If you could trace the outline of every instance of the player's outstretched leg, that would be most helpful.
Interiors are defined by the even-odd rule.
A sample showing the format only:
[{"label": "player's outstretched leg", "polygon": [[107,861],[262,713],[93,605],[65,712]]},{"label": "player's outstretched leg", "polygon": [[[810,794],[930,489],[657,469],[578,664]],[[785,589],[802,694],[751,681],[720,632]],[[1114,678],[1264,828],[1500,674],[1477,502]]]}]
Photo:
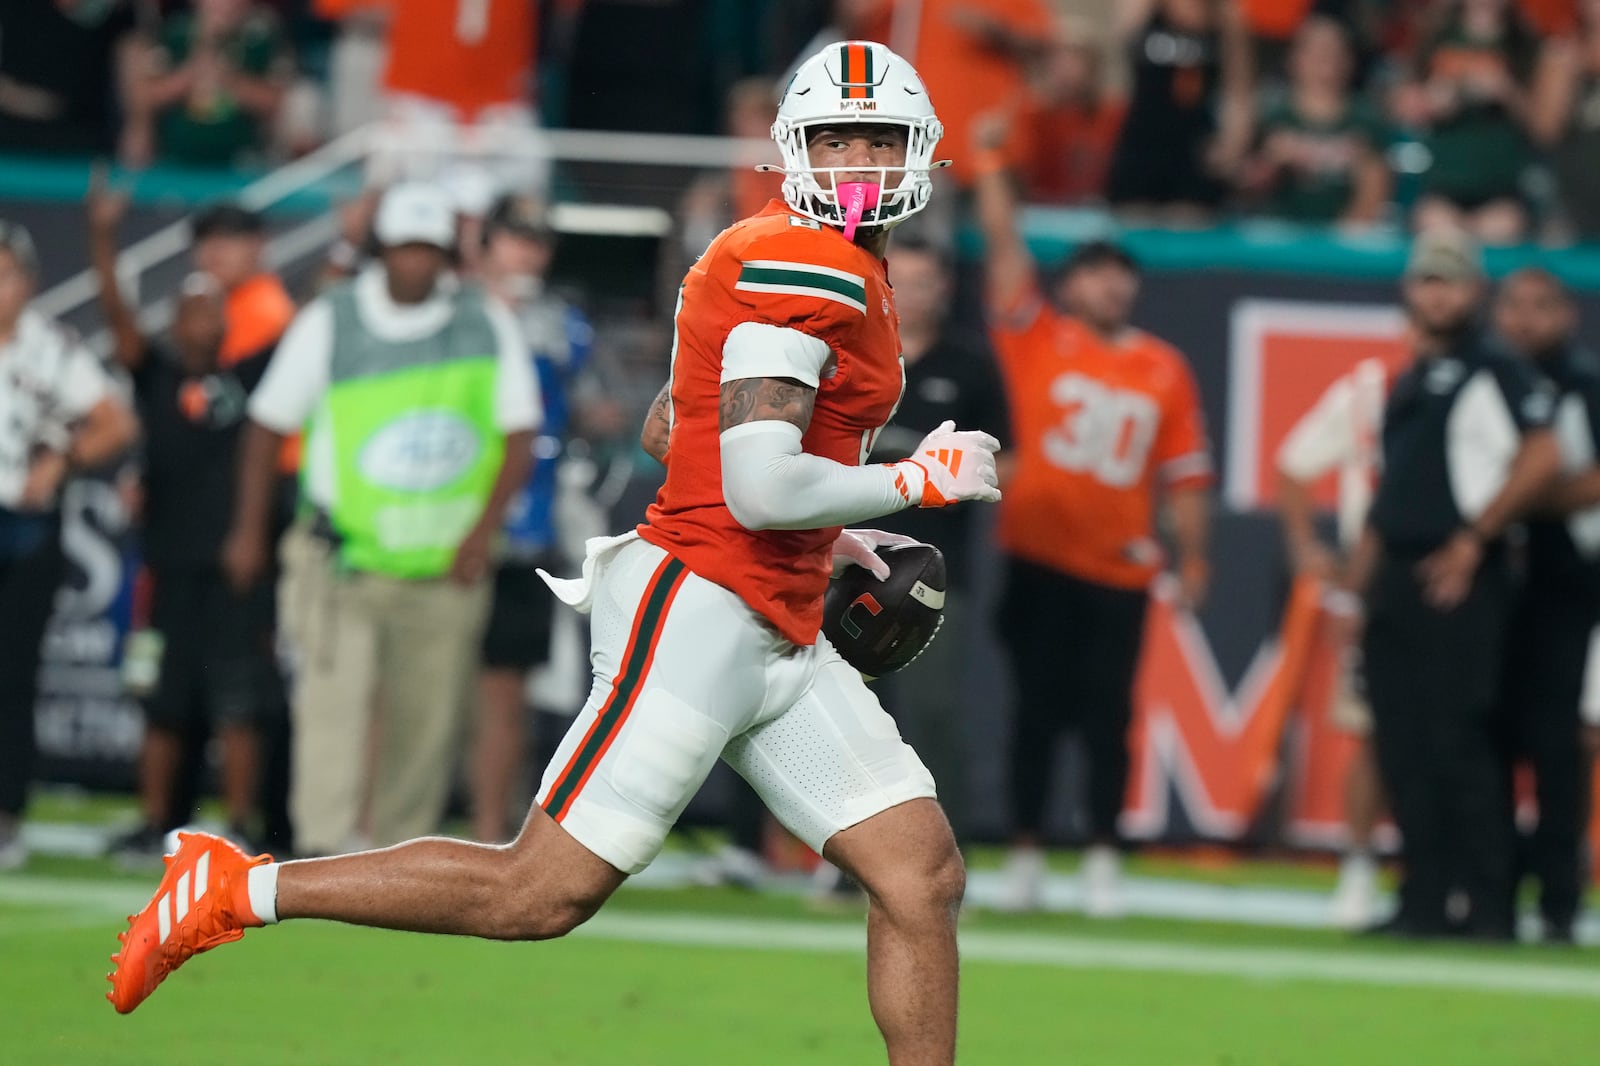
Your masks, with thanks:
[{"label": "player's outstretched leg", "polygon": [[955,1058],[959,963],[956,936],[957,918],[965,887],[964,865],[943,811],[933,799],[916,799],[889,809],[831,837],[823,851],[828,859],[851,873],[868,892],[868,987],[871,1010],[886,1043],[890,1066],[949,1066]]},{"label": "player's outstretched leg", "polygon": [[493,847],[442,838],[424,838],[380,850],[327,858],[275,864],[266,856],[248,857],[230,842],[205,833],[183,834],[155,895],[121,936],[108,998],[121,1014],[134,1010],[173,971],[194,955],[240,938],[246,929],[288,918],[318,918],[387,929],[466,935],[505,940],[537,940],[562,936],[590,917],[626,877],[585,848],[535,806],[515,842]]}]

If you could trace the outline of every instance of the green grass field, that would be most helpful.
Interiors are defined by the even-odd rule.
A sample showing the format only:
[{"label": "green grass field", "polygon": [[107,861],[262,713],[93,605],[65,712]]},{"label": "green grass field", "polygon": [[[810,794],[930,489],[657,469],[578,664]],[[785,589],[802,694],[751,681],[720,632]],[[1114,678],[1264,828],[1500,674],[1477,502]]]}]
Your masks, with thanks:
[{"label": "green grass field", "polygon": [[[859,915],[816,915],[800,900],[718,890],[624,891],[585,932],[550,944],[509,945],[385,933],[307,922],[262,931],[190,963],[133,1016],[119,1018],[101,997],[120,914],[141,902],[155,879],[117,877],[103,863],[37,860],[26,873],[0,878],[0,1063],[18,1066],[496,1063],[549,1065],[881,1063],[880,1046],[866,1009]],[[965,919],[961,1062],[980,1064],[1408,1064],[1571,1066],[1600,1055],[1600,966],[1585,952],[1533,948],[1408,947],[1351,940],[1341,935],[1147,920],[1093,924],[1064,914],[1029,918],[974,914]]]}]

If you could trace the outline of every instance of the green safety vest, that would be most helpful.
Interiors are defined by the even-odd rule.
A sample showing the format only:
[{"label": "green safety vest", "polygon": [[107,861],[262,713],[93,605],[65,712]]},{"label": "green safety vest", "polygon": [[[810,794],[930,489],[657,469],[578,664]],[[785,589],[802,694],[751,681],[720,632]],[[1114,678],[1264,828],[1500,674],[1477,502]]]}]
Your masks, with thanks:
[{"label": "green safety vest", "polygon": [[376,337],[361,323],[352,283],[345,283],[324,295],[332,306],[334,326],[329,385],[307,429],[307,466],[320,451],[334,457],[333,497],[329,517],[341,541],[341,562],[353,569],[412,579],[434,578],[447,574],[458,544],[483,512],[503,460],[505,440],[494,419],[498,342],[479,291],[467,288],[453,298],[453,315],[438,332],[420,339],[395,342]]}]

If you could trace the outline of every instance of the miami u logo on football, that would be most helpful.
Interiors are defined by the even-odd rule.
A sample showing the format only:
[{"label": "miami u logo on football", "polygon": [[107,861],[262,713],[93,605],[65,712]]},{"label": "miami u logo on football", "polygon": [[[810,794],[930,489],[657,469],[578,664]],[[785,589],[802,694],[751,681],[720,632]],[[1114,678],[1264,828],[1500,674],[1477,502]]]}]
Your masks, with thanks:
[{"label": "miami u logo on football", "polygon": [[878,616],[883,609],[871,592],[861,594],[844,611],[839,624],[850,637],[859,639],[862,635],[862,627],[852,616],[858,607],[864,609],[869,616]]}]

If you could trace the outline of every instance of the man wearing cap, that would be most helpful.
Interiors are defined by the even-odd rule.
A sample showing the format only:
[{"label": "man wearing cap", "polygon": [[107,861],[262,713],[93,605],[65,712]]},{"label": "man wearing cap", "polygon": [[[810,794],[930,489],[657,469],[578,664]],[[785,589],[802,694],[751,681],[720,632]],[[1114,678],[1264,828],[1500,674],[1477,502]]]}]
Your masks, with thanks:
[{"label": "man wearing cap", "polygon": [[1402,837],[1403,876],[1399,910],[1378,930],[1395,935],[1429,937],[1458,933],[1492,940],[1513,936],[1508,781],[1496,754],[1495,712],[1513,591],[1504,535],[1552,484],[1561,461],[1551,425],[1554,395],[1525,363],[1485,337],[1477,318],[1486,287],[1478,250],[1463,233],[1423,233],[1413,247],[1402,283],[1403,299],[1416,341],[1416,361],[1396,379],[1385,407],[1381,437],[1381,472],[1363,534],[1352,558],[1346,582],[1366,608],[1362,643],[1379,769]]},{"label": "man wearing cap", "polygon": [[462,286],[448,269],[457,232],[449,197],[430,185],[398,185],[383,195],[373,229],[383,249],[378,261],[309,304],[291,324],[250,404],[234,526],[223,561],[236,584],[245,587],[265,564],[274,457],[283,437],[305,427],[301,519],[285,540],[281,622],[300,655],[295,685],[291,812],[301,853],[334,853],[368,838],[381,845],[433,831],[443,810],[458,732],[458,696],[474,663],[487,605],[490,552],[510,497],[527,479],[541,408],[522,333],[505,309],[474,286]]},{"label": "man wearing cap", "polygon": [[1002,160],[993,146],[973,157],[977,211],[985,242],[986,289],[991,335],[1010,402],[1014,465],[1001,506],[998,536],[1007,560],[999,621],[1015,678],[1017,703],[1011,753],[1012,845],[1004,905],[1021,910],[1038,906],[1044,876],[1043,829],[1058,734],[1068,727],[1080,732],[1086,755],[1089,843],[1082,867],[1085,911],[1109,917],[1121,911],[1119,818],[1129,770],[1127,737],[1149,588],[1168,560],[1153,527],[1158,500],[1170,516],[1179,594],[1190,607],[1199,606],[1208,582],[1207,545],[1212,468],[1197,388],[1181,352],[1129,324],[1140,283],[1136,265],[1126,251],[1104,240],[1084,244],[1073,254],[1051,294],[1062,309],[1051,306],[1016,224],[1014,195]]},{"label": "man wearing cap", "polygon": [[27,858],[19,832],[34,756],[34,712],[41,644],[62,575],[59,491],[74,469],[98,467],[132,444],[138,429],[135,418],[94,356],[74,335],[28,307],[36,289],[38,262],[33,242],[24,227],[0,219],[0,871],[20,866]]}]

